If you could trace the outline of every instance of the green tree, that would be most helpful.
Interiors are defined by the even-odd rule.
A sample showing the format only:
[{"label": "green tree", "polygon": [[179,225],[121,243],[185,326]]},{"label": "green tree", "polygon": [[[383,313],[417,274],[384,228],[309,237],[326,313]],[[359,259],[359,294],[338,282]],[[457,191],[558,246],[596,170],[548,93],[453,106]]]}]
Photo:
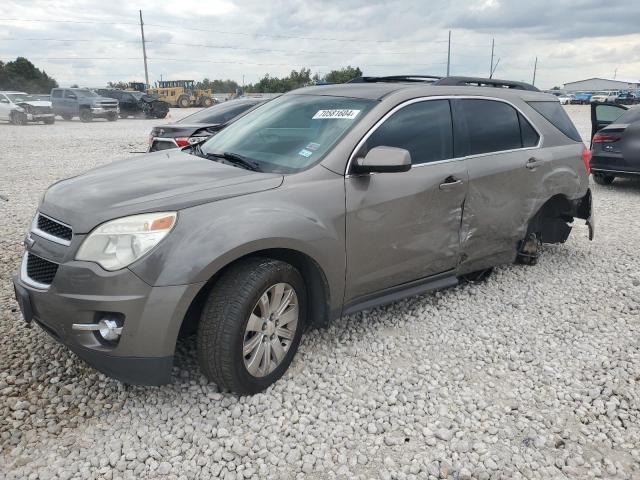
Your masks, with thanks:
[{"label": "green tree", "polygon": [[332,70],[322,78],[325,82],[330,83],[345,83],[357,77],[362,76],[362,70],[358,67],[354,67],[348,66],[338,70]]},{"label": "green tree", "polygon": [[53,88],[58,86],[57,82],[52,78],[48,76],[44,70],[37,69],[29,60],[23,57],[19,57],[14,61],[8,62],[4,64],[0,61],[0,90],[13,90],[24,91],[28,93],[47,93]]}]

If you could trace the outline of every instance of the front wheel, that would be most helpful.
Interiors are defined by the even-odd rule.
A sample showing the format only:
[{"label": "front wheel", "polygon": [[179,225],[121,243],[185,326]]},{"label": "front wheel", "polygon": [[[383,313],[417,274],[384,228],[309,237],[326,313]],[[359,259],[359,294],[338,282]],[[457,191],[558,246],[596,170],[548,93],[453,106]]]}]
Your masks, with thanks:
[{"label": "front wheel", "polygon": [[615,177],[613,176],[600,173],[593,173],[593,177],[596,184],[603,185],[610,185],[614,181]]},{"label": "front wheel", "polygon": [[182,95],[178,98],[177,103],[180,108],[188,108],[191,104],[190,98],[186,95]]},{"label": "front wheel", "polygon": [[118,114],[115,112],[109,112],[107,115],[107,120],[111,122],[117,121],[118,119]]},{"label": "front wheel", "polygon": [[27,115],[21,112],[13,112],[11,115],[10,120],[12,124],[17,125],[25,125],[27,122]]},{"label": "front wheel", "polygon": [[43,120],[45,124],[49,124],[48,125],[56,123],[55,122],[55,117],[48,117]]},{"label": "front wheel", "polygon": [[91,122],[92,122],[93,118],[93,115],[91,111],[87,109],[81,109],[79,113],[79,117],[81,121],[86,123]]},{"label": "front wheel", "polygon": [[306,317],[306,288],[303,278],[293,266],[281,261],[265,258],[251,258],[232,266],[219,278],[209,294],[198,326],[197,345],[199,362],[205,376],[223,388],[239,394],[252,394],[262,391],[275,382],[284,374],[297,351]]}]

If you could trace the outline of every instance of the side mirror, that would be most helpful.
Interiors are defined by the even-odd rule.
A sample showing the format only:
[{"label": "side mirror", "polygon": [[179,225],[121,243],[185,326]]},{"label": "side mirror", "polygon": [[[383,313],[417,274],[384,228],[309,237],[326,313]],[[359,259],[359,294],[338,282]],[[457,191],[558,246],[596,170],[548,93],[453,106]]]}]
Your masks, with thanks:
[{"label": "side mirror", "polygon": [[68,93],[67,98],[73,99],[77,99],[77,96],[74,94],[69,94]]},{"label": "side mirror", "polygon": [[393,147],[380,146],[372,149],[368,152],[364,158],[357,158],[355,162],[354,169],[356,173],[381,173],[404,172],[411,170],[411,156],[409,150]]},{"label": "side mirror", "polygon": [[8,99],[4,98],[1,98],[0,101],[0,103],[8,103],[6,104],[10,103]]}]

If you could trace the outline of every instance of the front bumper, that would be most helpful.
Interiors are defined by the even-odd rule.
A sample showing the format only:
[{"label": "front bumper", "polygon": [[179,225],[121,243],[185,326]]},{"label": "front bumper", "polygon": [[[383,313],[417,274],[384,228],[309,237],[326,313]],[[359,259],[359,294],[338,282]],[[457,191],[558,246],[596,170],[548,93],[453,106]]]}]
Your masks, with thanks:
[{"label": "front bumper", "polygon": [[27,121],[31,121],[35,122],[39,121],[43,121],[47,119],[54,118],[56,114],[50,113],[34,114],[28,113],[27,116]]},{"label": "front bumper", "polygon": [[[66,346],[93,367],[114,378],[126,383],[144,385],[160,385],[170,381],[175,345],[181,324],[191,302],[203,284],[154,287],[147,284],[127,269],[109,273],[95,263],[72,261],[60,264],[51,285],[47,288],[38,288],[22,273],[16,274],[13,278],[17,299],[26,320],[32,320],[56,340]],[[96,332],[74,329],[72,324],[95,324],[102,318],[115,314],[123,319],[123,331],[117,343],[105,342]],[[46,241],[39,239],[35,243]]]},{"label": "front bumper", "polygon": [[94,117],[98,118],[107,117],[110,115],[114,114],[118,115],[120,111],[119,107],[91,107],[91,111]]}]

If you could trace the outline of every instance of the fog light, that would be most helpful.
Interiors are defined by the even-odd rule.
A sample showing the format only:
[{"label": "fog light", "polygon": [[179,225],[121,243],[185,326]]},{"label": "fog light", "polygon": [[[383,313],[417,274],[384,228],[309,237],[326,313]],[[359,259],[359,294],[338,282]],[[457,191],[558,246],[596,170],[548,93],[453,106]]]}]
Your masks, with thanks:
[{"label": "fog light", "polygon": [[112,341],[117,340],[120,336],[123,328],[119,326],[116,321],[109,319],[102,319],[98,324],[98,329],[99,333],[104,339],[108,341]]}]

